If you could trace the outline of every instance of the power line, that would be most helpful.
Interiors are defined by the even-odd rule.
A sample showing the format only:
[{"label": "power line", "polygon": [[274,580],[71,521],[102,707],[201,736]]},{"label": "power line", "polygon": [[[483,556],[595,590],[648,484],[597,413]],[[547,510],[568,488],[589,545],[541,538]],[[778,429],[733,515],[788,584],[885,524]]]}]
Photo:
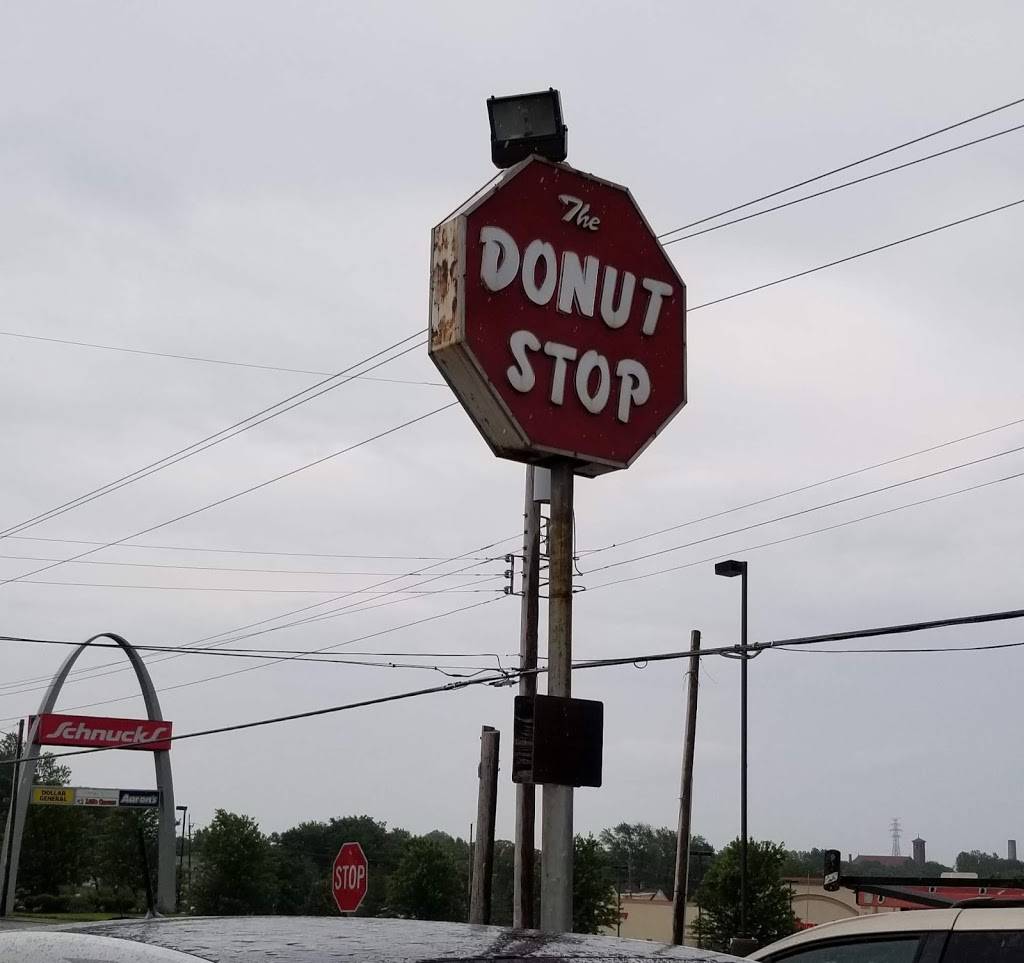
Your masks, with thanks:
[{"label": "power line", "polygon": [[955,220],[921,232],[838,259],[768,282],[688,308],[688,313],[718,304],[753,293],[842,264],[957,226],[1009,209],[1024,203],[1024,197],[1017,200],[962,218]]},{"label": "power line", "polygon": [[1024,129],[1024,123],[970,141],[861,177],[791,200],[739,217],[728,220],[663,242],[664,246],[707,234],[790,207],[905,169],[1020,130]]},{"label": "power line", "polygon": [[775,646],[778,651],[800,654],[829,655],[856,654],[924,654],[951,653],[981,651],[989,651],[1024,647],[1024,641],[1015,642],[989,643],[935,647],[873,648],[851,649],[790,649],[785,647]]},{"label": "power line", "polygon": [[123,542],[140,537],[229,502],[233,500],[256,491],[380,439],[449,409],[459,402],[450,402],[442,406],[392,427],[344,448],[264,481],[158,524],[133,533],[120,539],[106,543],[100,547],[90,549],[70,558],[57,561],[19,576],[0,580],[0,586],[24,579],[51,569],[63,564],[81,559],[104,549],[119,545]]},{"label": "power line", "polygon": [[[219,572],[314,576],[363,576],[367,577],[396,576],[415,576],[418,572],[390,572],[355,570],[301,570],[257,567],[207,566],[182,564],[89,560],[73,563],[85,565],[199,571],[214,571]],[[24,561],[64,561],[56,559],[32,556],[0,555],[0,559]],[[480,573],[477,578],[490,578],[495,576],[489,573]],[[494,559],[481,559],[485,561]]]},{"label": "power line", "polygon": [[585,550],[579,554],[590,556],[664,534],[793,495],[907,460],[1024,423],[1024,417],[1010,421],[904,454],[823,479],[809,483],[727,509],[672,525],[652,532],[615,542],[597,549]]},{"label": "power line", "polygon": [[[755,643],[746,646],[728,645],[702,649],[698,654],[689,650],[643,654],[573,663],[573,670],[579,670],[683,660],[695,657],[705,658],[715,655],[736,655],[773,649],[785,646],[802,646],[842,640],[900,634],[964,625],[974,625],[1024,618],[1024,610],[1011,610],[921,622],[894,625],[829,634]],[[507,686],[524,674],[541,674],[548,671],[545,666],[526,670],[511,669],[499,674],[456,681],[438,686],[391,694],[366,700],[226,725],[170,737],[171,741],[180,741],[274,725],[447,692],[476,685]],[[98,747],[51,754],[58,758],[118,750],[114,747]],[[7,765],[31,761],[27,758],[2,761]]]},{"label": "power line", "polygon": [[[420,332],[415,333],[336,374],[286,398],[175,452],[51,509],[15,524],[0,532],[0,538],[19,533],[113,492],[220,444],[317,398],[359,377],[358,372],[340,381],[336,379],[419,336]],[[370,366],[367,370],[372,371],[422,346],[426,342],[420,342]]]},{"label": "power line", "polygon": [[[347,658],[322,656],[299,650],[288,651],[284,650],[265,651],[259,650],[191,649],[169,646],[139,645],[134,647],[137,651],[174,652],[192,656],[207,656],[256,660],[298,661],[314,663],[377,668],[400,669],[422,669],[434,671],[455,670],[473,670],[475,674],[487,671],[503,671],[500,659],[496,656],[497,665],[479,666],[404,663],[389,661],[369,661],[352,657]],[[0,642],[24,643],[78,647],[83,643],[77,641],[15,636],[0,636]],[[115,644],[102,648],[119,648]]]},{"label": "power line", "polygon": [[[170,651],[176,653],[152,660],[150,665],[172,660],[199,650],[203,642],[211,642],[210,648],[219,648],[248,638],[265,634],[266,630],[215,641],[220,635],[231,634],[229,632],[197,639],[183,645],[170,647]],[[337,611],[334,615],[356,615],[402,603],[419,600],[420,596],[411,592],[384,602],[359,598]],[[88,668],[72,671],[66,684],[74,684],[128,671],[130,667],[125,665],[121,659]],[[11,691],[0,693],[1,697],[45,690],[47,681],[50,676],[43,676],[0,683],[0,690],[6,689]],[[330,603],[334,599],[308,604],[300,610],[306,610]],[[325,646],[313,652],[327,651],[350,643],[346,642]],[[358,589],[344,593],[344,597],[360,595]],[[386,594],[398,595],[404,590],[397,588]],[[459,589],[475,583],[463,583],[453,587]],[[503,590],[498,597],[505,597]]]},{"label": "power line", "polygon": [[1000,483],[1024,477],[1024,472],[1020,472],[891,508],[808,531],[735,550],[722,554],[717,554],[698,560],[634,576],[620,578],[588,587],[588,592],[617,585],[630,583],[659,575],[666,574],[701,565],[723,558],[727,554],[738,554],[747,553],[832,531],[862,522],[890,515],[908,508],[917,507],[961,494],[965,494]]},{"label": "power line", "polygon": [[879,158],[1018,105],[1024,102],[1024,98],[1019,98],[996,107],[968,117],[954,123],[911,139],[803,180],[681,226],[659,235],[660,239],[765,201]]},{"label": "power line", "polygon": [[[346,591],[330,599],[308,605],[211,635],[194,640],[186,645],[197,645],[250,629],[268,625],[283,618],[309,611],[353,595],[354,591]],[[469,558],[474,560],[471,564],[451,572],[442,573],[410,586],[415,587],[459,574],[476,567],[482,562],[493,561],[491,557],[486,556],[481,558],[473,553],[487,550],[519,536],[510,537],[428,565],[411,574],[419,575],[437,568],[442,565]],[[118,662],[81,670],[75,670],[70,674],[74,677],[86,676],[90,679],[126,671],[128,670]],[[360,601],[348,607],[348,614],[356,614],[392,604],[387,602],[371,605],[365,605]],[[225,645],[265,633],[261,632],[251,632],[247,635],[226,638],[215,645]],[[397,575],[372,584],[367,588],[376,588],[400,581],[406,575]],[[44,682],[47,676],[1,685],[1,689],[24,683]],[[119,666],[108,672],[95,671],[112,666]],[[165,661],[178,657],[173,655],[153,661]],[[394,600],[398,602],[409,601],[413,596]],[[76,678],[72,681],[84,681],[84,679]],[[17,690],[21,692],[38,690]]]},{"label": "power line", "polygon": [[[319,650],[287,649],[267,649],[247,648],[226,650],[221,648],[160,645],[148,643],[132,644],[135,651],[150,652],[170,652],[185,655],[247,656],[267,658],[315,656]],[[348,651],[348,657],[445,659],[443,658],[491,658],[498,660],[505,658],[518,658],[518,653],[429,651]],[[0,641],[72,647],[78,647],[83,644],[81,640],[58,639],[13,635],[0,635]],[[101,649],[122,650],[118,643],[95,641],[90,644],[90,649]]]},{"label": "power line", "polygon": [[591,569],[583,574],[591,574],[663,555],[719,539],[833,507],[892,490],[921,481],[937,477],[1023,451],[1024,445],[1016,447],[903,480],[806,508],[743,526],[732,530],[641,555],[613,562]]},{"label": "power line", "polygon": [[[21,585],[40,585],[52,587],[118,589],[116,590],[144,590],[223,593],[272,594],[308,594],[331,595],[337,592],[337,588],[332,587],[316,589],[302,588],[265,588],[139,584],[121,583],[96,583],[88,582],[40,580],[26,578],[18,580]],[[351,590],[351,595],[400,594],[430,595],[441,594],[449,594],[504,593],[503,589],[460,589],[452,588],[429,590],[406,589],[386,590],[358,589]],[[489,578],[501,578],[500,574]]]},{"label": "power line", "polygon": [[[362,636],[328,648],[333,648],[366,640],[463,612],[492,604],[500,599],[489,599],[401,625],[392,627]],[[174,691],[218,680],[269,667],[275,663],[253,666],[227,672],[217,675],[159,688],[158,692],[163,693]],[[69,707],[68,711],[95,707],[128,701],[138,697],[138,693],[127,696],[109,699]],[[16,716],[9,719],[0,721],[0,724],[17,720],[21,716]],[[313,650],[318,654],[326,649]],[[287,658],[278,661],[292,661]],[[506,673],[499,677],[504,678]]]},{"label": "power line", "polygon": [[[34,341],[89,348],[170,359],[288,373],[322,376],[332,374],[326,371],[294,368],[196,356],[177,354],[81,341],[54,338],[9,331],[0,331],[0,336]],[[366,377],[361,380],[397,384],[437,387],[447,387],[446,383],[418,380],[396,379],[376,377]]]},{"label": "power line", "polygon": [[[218,548],[176,545],[160,545],[148,543],[136,543],[126,542],[117,546],[122,548],[204,553],[313,558],[372,560],[434,561],[450,560],[443,556],[413,555],[354,554],[302,552],[263,551],[229,548]],[[105,542],[75,539],[29,536],[8,536],[12,540],[25,540],[49,543],[93,545],[104,546]],[[468,556],[456,556],[462,560]],[[480,558],[485,561],[490,559]]]}]

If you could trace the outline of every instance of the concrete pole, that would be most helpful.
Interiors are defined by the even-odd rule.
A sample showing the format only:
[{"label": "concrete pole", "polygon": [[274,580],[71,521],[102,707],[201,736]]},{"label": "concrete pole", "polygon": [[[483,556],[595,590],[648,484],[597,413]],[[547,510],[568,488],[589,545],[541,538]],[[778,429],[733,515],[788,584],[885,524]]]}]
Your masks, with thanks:
[{"label": "concrete pole", "polygon": [[473,924],[490,924],[497,793],[498,765],[500,733],[490,726],[483,726],[481,733],[481,753],[478,773],[479,778],[476,849],[474,855],[469,922]]},{"label": "concrete pole", "polygon": [[[522,583],[523,588],[521,614],[520,668],[528,673],[520,677],[519,694],[531,698],[537,694],[537,675],[528,671],[537,667],[539,612],[540,503],[535,497],[535,468],[529,465],[526,470]],[[536,790],[534,785],[519,783],[516,787],[516,811],[513,908],[513,927],[517,929],[529,929],[534,927],[534,901],[535,889],[534,866],[536,806]]]},{"label": "concrete pole", "polygon": [[[572,629],[573,499],[573,466],[569,460],[562,460],[551,466],[551,507],[549,565],[548,696],[571,697]],[[541,930],[554,933],[570,932],[572,928],[573,863],[574,853],[573,812],[573,787],[544,784],[542,799],[542,879]]]},{"label": "concrete pole", "polygon": [[688,881],[689,853],[691,830],[692,794],[699,674],[699,656],[701,633],[694,629],[691,633],[691,656],[688,677],[687,713],[678,818],[673,915],[673,944],[685,945],[685,914],[688,892]]}]

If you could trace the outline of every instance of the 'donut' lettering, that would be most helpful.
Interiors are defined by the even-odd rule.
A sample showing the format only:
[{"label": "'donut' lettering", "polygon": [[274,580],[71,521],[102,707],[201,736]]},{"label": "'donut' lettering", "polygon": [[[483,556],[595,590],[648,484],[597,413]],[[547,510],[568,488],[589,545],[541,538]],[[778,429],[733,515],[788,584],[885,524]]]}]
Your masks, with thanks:
[{"label": "'donut' lettering", "polygon": [[[599,313],[602,322],[610,329],[615,330],[625,327],[633,317],[637,276],[606,263],[602,273],[599,259],[590,255],[582,257],[574,251],[563,251],[560,258],[552,244],[542,239],[531,240],[522,251],[513,237],[500,227],[489,225],[481,228],[480,239],[482,246],[480,277],[483,286],[492,293],[504,292],[518,277],[525,296],[537,306],[546,306],[555,298],[555,306],[561,313],[593,318]],[[642,335],[650,336],[655,334],[665,302],[676,293],[672,284],[658,278],[642,277],[639,284],[647,298],[640,298],[642,314],[638,319]]]}]

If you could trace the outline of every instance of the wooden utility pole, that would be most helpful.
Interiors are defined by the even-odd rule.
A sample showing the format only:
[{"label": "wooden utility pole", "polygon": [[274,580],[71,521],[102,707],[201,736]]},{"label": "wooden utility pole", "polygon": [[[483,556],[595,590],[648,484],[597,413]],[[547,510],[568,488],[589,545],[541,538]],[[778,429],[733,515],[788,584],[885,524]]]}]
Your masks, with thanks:
[{"label": "wooden utility pole", "polygon": [[701,633],[694,629],[691,633],[691,655],[688,676],[687,711],[679,804],[673,909],[673,944],[681,945],[685,944],[685,914],[688,891],[688,877],[691,822],[693,774],[700,658],[699,657]]},{"label": "wooden utility pole", "polygon": [[[535,488],[536,469],[531,465],[526,468],[522,581],[520,668],[524,673],[520,676],[519,691],[521,696],[533,698],[537,693],[537,676],[532,670],[536,669],[538,656],[540,539],[540,505]],[[536,790],[534,784],[516,783],[516,813],[513,898],[513,928],[530,929],[534,926]]]},{"label": "wooden utility pole", "polygon": [[[551,503],[549,577],[548,679],[547,692],[550,696],[571,697],[572,630],[573,504],[574,473],[572,461],[564,459],[551,466]],[[573,787],[545,783],[543,787],[541,929],[555,933],[571,932],[572,927],[573,860],[574,854],[573,818]]]},{"label": "wooden utility pole", "polygon": [[481,733],[481,751],[479,769],[479,781],[476,848],[473,857],[473,870],[471,886],[470,923],[487,925],[490,921],[497,792],[499,743],[500,733],[492,727],[483,725]]}]

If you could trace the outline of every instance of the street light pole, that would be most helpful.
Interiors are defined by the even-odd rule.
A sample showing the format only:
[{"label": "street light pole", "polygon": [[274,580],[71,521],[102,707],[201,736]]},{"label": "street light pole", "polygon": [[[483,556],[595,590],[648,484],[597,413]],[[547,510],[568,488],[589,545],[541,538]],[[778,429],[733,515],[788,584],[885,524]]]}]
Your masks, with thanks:
[{"label": "street light pole", "polygon": [[740,576],[741,582],[741,631],[740,635],[741,683],[741,821],[740,872],[740,934],[730,947],[730,951],[742,955],[756,947],[748,939],[748,792],[747,782],[748,762],[748,602],[748,565],[746,561],[726,560],[715,564],[715,575],[726,577]]},{"label": "street light pole", "polygon": [[748,666],[749,658],[747,650],[748,639],[747,628],[747,576],[748,568],[745,560],[742,564],[741,581],[741,645],[742,649],[741,668],[741,905],[740,936],[745,939],[748,935],[747,907],[748,877],[748,834],[747,813],[748,785]]}]

